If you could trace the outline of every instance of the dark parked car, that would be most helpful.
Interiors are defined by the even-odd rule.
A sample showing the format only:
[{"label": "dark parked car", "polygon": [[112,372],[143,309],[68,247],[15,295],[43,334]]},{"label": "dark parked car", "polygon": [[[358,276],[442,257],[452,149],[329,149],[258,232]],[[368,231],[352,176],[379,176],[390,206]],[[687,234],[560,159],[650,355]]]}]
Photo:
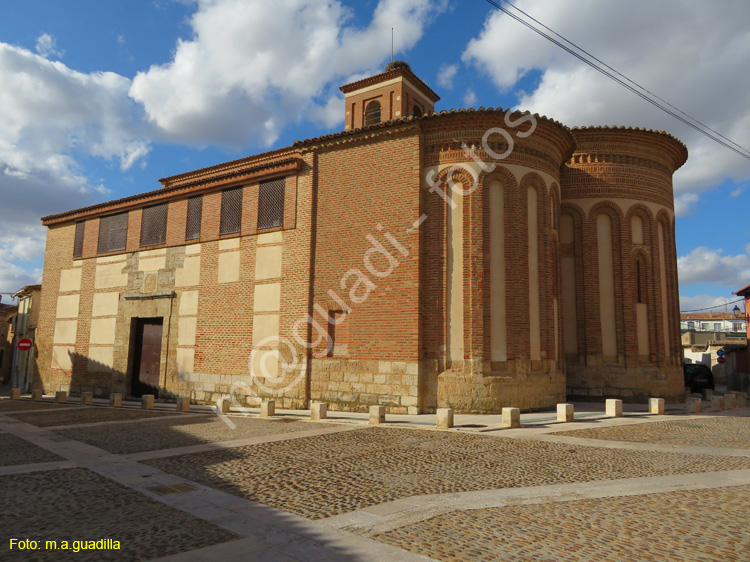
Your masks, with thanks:
[{"label": "dark parked car", "polygon": [[684,383],[685,387],[690,387],[690,392],[700,392],[704,389],[714,389],[714,380],[712,372],[710,368],[703,364],[693,364],[683,363]]}]

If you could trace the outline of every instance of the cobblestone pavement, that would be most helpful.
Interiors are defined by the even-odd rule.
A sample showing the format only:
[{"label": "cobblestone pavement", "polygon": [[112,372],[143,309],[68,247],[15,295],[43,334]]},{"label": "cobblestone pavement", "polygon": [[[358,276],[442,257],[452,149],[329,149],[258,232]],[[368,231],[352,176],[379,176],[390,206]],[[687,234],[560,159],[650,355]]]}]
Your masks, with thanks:
[{"label": "cobblestone pavement", "polygon": [[369,428],[350,432],[146,461],[149,465],[220,490],[313,519],[319,519],[410,496],[500,488],[508,488],[611,479],[669,475],[750,468],[750,458],[737,458],[621,450],[473,435],[404,429]]},{"label": "cobblestone pavement", "polygon": [[620,562],[675,561],[745,562],[750,559],[750,535],[747,531],[747,507],[750,502],[750,485],[704,490],[562,502],[454,512],[393,530],[387,533],[369,535],[374,539],[445,562],[483,561],[560,562],[616,561]]},{"label": "cobblestone pavement", "polygon": [[24,400],[0,400],[0,414],[18,411],[39,410],[52,410],[62,408],[70,408],[75,407],[71,404],[61,404],[49,402],[23,401]]},{"label": "cobblestone pavement", "polygon": [[120,409],[97,406],[80,406],[76,408],[38,412],[8,413],[9,416],[39,427],[50,427],[62,425],[72,425],[111,421],[119,421],[161,417],[174,415],[174,412],[160,412],[145,410]]},{"label": "cobblestone pavement", "polygon": [[[129,489],[83,468],[69,469],[0,477],[0,488],[3,498],[2,535],[5,539],[0,556],[2,560],[44,561],[53,560],[89,561],[110,560],[147,560],[156,556],[164,556],[235,539],[236,535]],[[120,542],[121,550],[82,550],[78,552],[54,550],[47,550],[42,546],[36,550],[6,550],[10,538],[39,540],[43,546],[46,540],[63,541],[112,539]]]},{"label": "cobblestone pavement", "polygon": [[[44,449],[38,447],[24,440],[12,435],[0,433],[0,466],[10,466],[24,464],[51,462],[60,461],[62,458]],[[0,505],[0,515],[3,509]]]},{"label": "cobblestone pavement", "polygon": [[750,449],[750,419],[743,417],[712,417],[686,420],[666,421],[611,427],[579,430],[553,433],[555,435],[594,439],[679,445],[735,448]]}]

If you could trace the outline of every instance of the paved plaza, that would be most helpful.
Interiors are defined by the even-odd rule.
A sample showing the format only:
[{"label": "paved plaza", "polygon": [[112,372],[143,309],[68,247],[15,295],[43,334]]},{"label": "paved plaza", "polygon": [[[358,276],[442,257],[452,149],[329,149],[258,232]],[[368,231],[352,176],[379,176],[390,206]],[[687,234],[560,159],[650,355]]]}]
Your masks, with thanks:
[{"label": "paved plaza", "polygon": [[308,411],[279,411],[274,418],[260,418],[257,410],[230,413],[231,427],[205,406],[181,413],[165,403],[146,411],[134,403],[79,405],[75,398],[64,404],[0,397],[0,560],[32,560],[319,561],[660,561],[750,561],[750,407],[688,415],[681,406],[669,406],[666,415],[648,415],[646,406],[628,405],[624,417],[607,418],[602,404],[576,404],[576,422],[557,422],[554,413],[523,414],[520,429],[502,429],[500,416],[457,415],[455,429],[435,430],[435,416],[389,415],[385,424],[370,426],[366,415],[330,411],[328,420],[313,422]]}]

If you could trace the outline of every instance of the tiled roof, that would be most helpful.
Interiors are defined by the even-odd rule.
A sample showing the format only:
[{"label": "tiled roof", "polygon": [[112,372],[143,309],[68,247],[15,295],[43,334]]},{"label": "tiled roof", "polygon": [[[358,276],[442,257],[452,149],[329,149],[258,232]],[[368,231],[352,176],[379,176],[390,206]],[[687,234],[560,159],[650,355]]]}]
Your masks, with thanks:
[{"label": "tiled roof", "polygon": [[433,102],[439,101],[440,97],[423,81],[406,66],[400,66],[376,75],[372,76],[344,85],[339,88],[343,93],[347,93],[401,76],[406,76],[412,81],[419,85],[429,96]]},{"label": "tiled roof", "polygon": [[744,315],[739,318],[735,317],[732,312],[701,312],[697,313],[681,313],[680,317],[681,321],[692,320],[727,320],[731,321],[744,320]]}]

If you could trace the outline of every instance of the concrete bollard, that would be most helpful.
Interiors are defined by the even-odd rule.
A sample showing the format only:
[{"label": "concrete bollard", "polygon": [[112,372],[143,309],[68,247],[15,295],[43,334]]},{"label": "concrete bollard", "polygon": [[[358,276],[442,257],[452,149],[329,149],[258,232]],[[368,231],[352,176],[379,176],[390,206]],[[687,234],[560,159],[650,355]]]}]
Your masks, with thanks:
[{"label": "concrete bollard", "polygon": [[714,393],[713,389],[703,389],[702,391],[702,395],[704,400],[711,400],[713,397],[713,393]]},{"label": "concrete bollard", "polygon": [[453,409],[449,408],[438,408],[436,414],[437,412],[437,421],[436,426],[440,429],[446,429],[454,427],[454,414]]},{"label": "concrete bollard", "polygon": [[502,427],[509,428],[516,428],[520,427],[520,408],[515,408],[510,407],[508,408],[502,408]]},{"label": "concrete bollard", "polygon": [[622,400],[618,399],[607,399],[605,408],[607,417],[622,417]]},{"label": "concrete bollard", "polygon": [[179,411],[189,411],[190,409],[190,399],[187,397],[178,397],[176,403],[176,410]]},{"label": "concrete bollard", "polygon": [[21,395],[21,389],[19,388],[12,388],[11,390],[10,399],[12,400],[16,400],[20,399]]},{"label": "concrete bollard", "polygon": [[558,403],[557,406],[557,422],[574,422],[574,405],[569,403]]},{"label": "concrete bollard", "polygon": [[735,405],[737,408],[741,408],[746,406],[747,404],[747,394],[743,392],[739,392],[735,391],[733,393],[735,396]]},{"label": "concrete bollard", "polygon": [[33,402],[34,401],[42,401],[43,399],[43,391],[41,390],[33,390],[31,394]]},{"label": "concrete bollard", "polygon": [[327,403],[312,403],[311,406],[311,421],[319,421],[327,418]]},{"label": "concrete bollard", "polygon": [[148,395],[142,395],[141,406],[142,409],[150,409],[154,408],[154,404],[155,396],[150,394],[146,394]]},{"label": "concrete bollard", "polygon": [[689,413],[700,413],[702,410],[702,399],[695,397],[690,397],[686,399],[687,411]]},{"label": "concrete bollard", "polygon": [[91,405],[93,401],[93,393],[91,392],[83,392],[81,395],[80,405]]},{"label": "concrete bollard", "polygon": [[724,405],[724,401],[722,396],[713,396],[711,400],[711,409],[720,411],[723,410]]},{"label": "concrete bollard", "polygon": [[115,407],[121,406],[122,404],[122,394],[120,393],[111,393],[109,399],[109,405]]},{"label": "concrete bollard", "polygon": [[275,414],[275,401],[273,400],[261,401],[261,408],[260,417],[273,417]]},{"label": "concrete bollard", "polygon": [[386,416],[386,410],[385,406],[379,405],[374,405],[369,407],[369,425],[377,425],[385,422]]},{"label": "concrete bollard", "polygon": [[654,414],[663,415],[665,412],[665,400],[662,398],[649,398],[649,413]]},{"label": "concrete bollard", "polygon": [[67,392],[65,391],[57,391],[55,394],[55,402],[58,403],[66,403],[67,399]]},{"label": "concrete bollard", "polygon": [[728,393],[723,396],[724,402],[723,406],[725,410],[733,409],[736,407],[735,404],[736,398],[734,394],[732,393]]},{"label": "concrete bollard", "polygon": [[217,401],[216,406],[216,411],[225,414],[230,413],[231,403],[229,399],[222,398]]},{"label": "concrete bollard", "polygon": [[691,388],[689,387],[684,387],[684,391],[685,395],[686,398],[690,396],[691,394]]}]

